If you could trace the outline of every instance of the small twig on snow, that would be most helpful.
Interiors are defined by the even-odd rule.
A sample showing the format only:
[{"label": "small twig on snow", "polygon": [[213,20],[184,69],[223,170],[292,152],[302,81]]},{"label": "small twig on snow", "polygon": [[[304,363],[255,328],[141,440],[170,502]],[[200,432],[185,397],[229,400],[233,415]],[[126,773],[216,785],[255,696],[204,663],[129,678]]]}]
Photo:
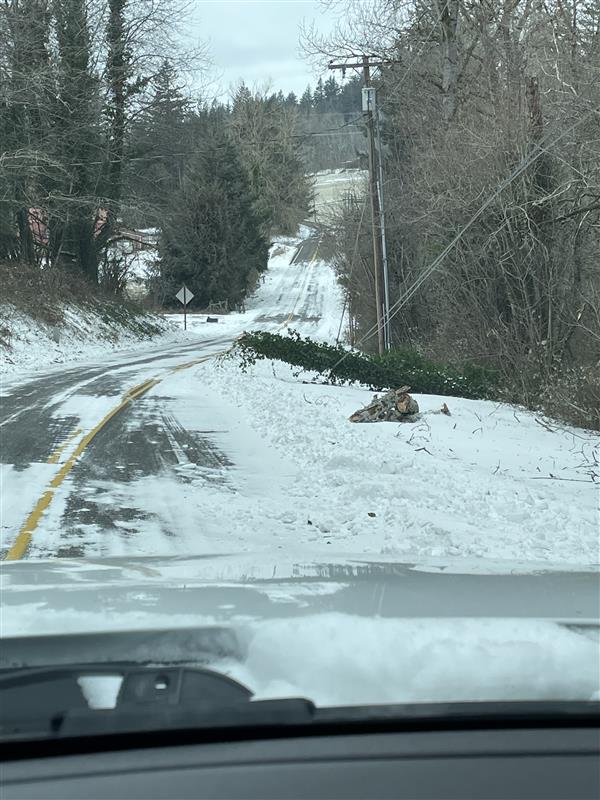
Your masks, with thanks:
[{"label": "small twig on snow", "polygon": [[534,418],[536,423],[537,423],[543,427],[550,432],[554,434],[555,430],[547,424],[540,420],[536,418]]},{"label": "small twig on snow", "polygon": [[530,480],[551,480],[560,481],[575,482],[592,483],[596,483],[593,476],[591,480],[577,479],[563,478],[552,475],[547,476],[530,476]]},{"label": "small twig on snow", "polygon": [[430,455],[432,455],[432,454],[427,448],[423,446],[424,447],[416,448],[415,452],[424,451]]}]

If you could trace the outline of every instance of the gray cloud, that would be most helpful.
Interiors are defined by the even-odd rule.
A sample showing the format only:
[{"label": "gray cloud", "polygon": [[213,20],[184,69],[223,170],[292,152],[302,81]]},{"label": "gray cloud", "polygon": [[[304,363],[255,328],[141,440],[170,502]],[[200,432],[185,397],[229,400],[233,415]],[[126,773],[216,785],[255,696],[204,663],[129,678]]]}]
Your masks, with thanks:
[{"label": "gray cloud", "polygon": [[313,22],[325,32],[332,28],[335,20],[330,12],[326,12],[317,0],[203,0],[195,3],[192,33],[195,39],[208,42],[221,90],[226,91],[241,80],[250,85],[270,84],[273,89],[301,93],[309,82],[314,84],[315,76],[299,52],[299,34],[302,21]]}]

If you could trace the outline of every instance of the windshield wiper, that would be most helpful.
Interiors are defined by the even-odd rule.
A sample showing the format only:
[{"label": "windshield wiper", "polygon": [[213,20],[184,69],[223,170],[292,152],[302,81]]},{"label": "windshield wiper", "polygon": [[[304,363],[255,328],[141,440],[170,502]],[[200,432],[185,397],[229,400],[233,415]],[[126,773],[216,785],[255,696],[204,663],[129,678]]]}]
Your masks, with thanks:
[{"label": "windshield wiper", "polygon": [[[127,747],[140,735],[155,735],[160,739],[167,732],[176,732],[180,740],[188,734],[194,739],[245,738],[249,736],[329,734],[410,730],[534,727],[598,726],[600,722],[600,703],[575,701],[424,703],[317,708],[311,701],[300,698],[253,700],[251,692],[243,685],[220,673],[203,668],[142,666],[129,662],[0,670],[0,707],[2,711],[0,734],[4,751],[13,741],[51,741],[83,743],[103,737],[108,741],[129,735]],[[81,689],[80,679],[116,676],[122,679],[113,707],[96,709],[89,706]]]},{"label": "windshield wiper", "polygon": [[[40,738],[114,734],[172,729],[231,727],[253,725],[305,724],[313,718],[315,707],[309,700],[297,699],[250,702],[252,694],[245,686],[223,674],[205,668],[145,666],[129,662],[120,662],[40,668],[23,668],[0,671],[1,739]],[[109,708],[94,708],[89,705],[82,687],[82,680],[112,677],[122,680],[113,706]]]}]

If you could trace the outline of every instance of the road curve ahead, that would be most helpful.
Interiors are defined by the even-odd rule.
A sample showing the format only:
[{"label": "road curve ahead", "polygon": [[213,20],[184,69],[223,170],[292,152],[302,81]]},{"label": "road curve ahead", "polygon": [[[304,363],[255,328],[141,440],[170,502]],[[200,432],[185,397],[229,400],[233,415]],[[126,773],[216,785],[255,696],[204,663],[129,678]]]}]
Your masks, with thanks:
[{"label": "road curve ahead", "polygon": [[[316,259],[319,238],[316,232],[297,248],[285,248],[244,315],[239,315],[239,331],[227,324],[227,334],[192,338],[188,343],[109,358],[104,361],[55,370],[24,381],[4,381],[0,414],[1,526],[0,559],[60,556],[98,556],[181,551],[178,541],[182,528],[181,488],[194,487],[194,503],[203,492],[222,495],[241,490],[230,477],[237,460],[252,459],[251,448],[262,446],[248,433],[245,438],[247,453],[227,437],[231,425],[218,398],[206,396],[198,380],[193,380],[194,365],[228,350],[237,334],[252,326],[277,330],[287,323],[313,331],[320,327],[332,301],[328,290],[336,284],[331,268]],[[199,536],[192,542],[195,554],[210,544]]]}]

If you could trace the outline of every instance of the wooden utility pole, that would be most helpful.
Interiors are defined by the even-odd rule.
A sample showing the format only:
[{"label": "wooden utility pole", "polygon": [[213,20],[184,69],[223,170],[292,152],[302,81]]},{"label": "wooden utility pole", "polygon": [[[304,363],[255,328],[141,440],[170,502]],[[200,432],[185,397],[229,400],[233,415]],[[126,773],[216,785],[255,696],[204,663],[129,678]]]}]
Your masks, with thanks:
[{"label": "wooden utility pole", "polygon": [[[372,107],[368,106],[365,111],[367,127],[368,141],[369,190],[372,221],[372,232],[376,317],[378,340],[378,349],[380,356],[389,345],[388,338],[385,332],[388,321],[382,300],[382,278],[384,271],[381,231],[378,231],[378,223],[381,219],[381,210],[379,204],[378,182],[376,165],[375,132],[375,119]],[[368,55],[357,56],[361,61],[338,63],[329,62],[328,68],[334,70],[341,69],[344,73],[348,69],[362,69],[364,84],[364,88],[370,88],[370,67],[380,67],[389,62],[380,60]]]}]

